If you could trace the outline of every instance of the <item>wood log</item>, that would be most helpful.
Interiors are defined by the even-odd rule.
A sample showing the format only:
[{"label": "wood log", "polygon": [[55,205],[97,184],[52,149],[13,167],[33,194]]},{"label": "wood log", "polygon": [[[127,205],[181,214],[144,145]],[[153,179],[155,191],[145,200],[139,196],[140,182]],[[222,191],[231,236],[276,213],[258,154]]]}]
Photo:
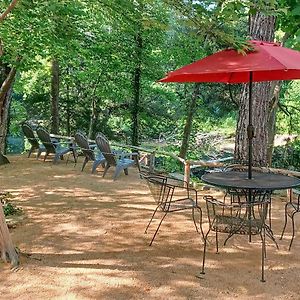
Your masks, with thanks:
[{"label": "wood log", "polygon": [[18,255],[14,246],[6,223],[2,205],[0,203],[0,243],[1,259],[6,262],[10,262],[13,268],[14,268],[18,267],[19,263],[19,259]]},{"label": "wood log", "polygon": [[0,165],[2,165],[10,163],[7,157],[5,156],[0,152]]}]

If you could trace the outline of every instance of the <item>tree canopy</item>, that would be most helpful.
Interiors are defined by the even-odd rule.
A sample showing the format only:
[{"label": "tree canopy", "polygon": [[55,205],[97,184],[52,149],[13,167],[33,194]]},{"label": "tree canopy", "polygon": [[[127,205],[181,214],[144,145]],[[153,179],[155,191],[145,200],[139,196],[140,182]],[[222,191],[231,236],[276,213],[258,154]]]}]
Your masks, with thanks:
[{"label": "tree canopy", "polygon": [[[135,1],[88,1],[76,0],[34,1],[25,0],[17,2],[1,1],[0,10],[4,12],[12,5],[10,13],[6,15],[0,28],[1,44],[1,68],[16,68],[17,72],[13,84],[9,135],[19,135],[18,124],[27,118],[50,128],[51,118],[51,71],[53,60],[58,62],[59,84],[58,108],[60,133],[70,135],[79,129],[84,130],[92,139],[99,130],[112,138],[124,139],[129,143],[137,144],[146,139],[157,138],[162,135],[181,139],[194,89],[192,84],[175,84],[163,85],[155,82],[167,72],[206,56],[225,47],[233,47],[243,51],[246,46],[249,15],[261,12],[266,15],[276,15],[276,38],[290,46],[299,49],[300,34],[299,29],[300,5],[295,1],[271,1],[266,5],[265,1],[188,1],[184,0],[168,1],[143,0]],[[241,86],[232,86],[230,91],[226,86],[215,84],[202,84],[194,107],[192,137],[196,132],[220,129],[223,125],[224,129],[234,132],[234,127],[240,94]],[[293,93],[294,87],[290,89],[288,83],[281,95],[281,114],[286,114],[298,104],[286,99],[287,91]],[[290,126],[279,117],[279,128],[292,130]],[[2,71],[2,83],[8,74]]]}]

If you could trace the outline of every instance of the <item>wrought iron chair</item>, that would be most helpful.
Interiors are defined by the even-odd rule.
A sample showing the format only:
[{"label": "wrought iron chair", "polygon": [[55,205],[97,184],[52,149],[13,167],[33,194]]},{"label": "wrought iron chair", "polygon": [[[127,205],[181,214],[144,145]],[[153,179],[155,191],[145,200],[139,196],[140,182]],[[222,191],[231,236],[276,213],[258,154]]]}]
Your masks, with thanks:
[{"label": "wrought iron chair", "polygon": [[41,145],[40,144],[34,134],[33,128],[27,123],[23,123],[22,126],[22,130],[29,143],[31,144],[31,147],[28,153],[28,158],[29,158],[33,151],[36,150],[37,150],[37,154],[36,158],[38,159],[40,157],[41,153],[46,151],[45,147]]},{"label": "wrought iron chair", "polygon": [[[165,218],[169,213],[181,211],[186,210],[192,210],[192,215],[193,221],[197,232],[202,234],[203,239],[204,235],[202,228],[202,211],[200,206],[198,205],[197,192],[196,190],[188,187],[186,182],[160,175],[146,175],[141,173],[141,177],[145,179],[147,183],[151,193],[157,205],[147,226],[146,225],[145,233],[146,233],[156,214],[159,210],[163,213],[162,217],[149,245],[151,246],[159,230],[162,223]],[[195,209],[199,211],[200,215],[199,222],[199,229],[195,219]],[[179,194],[176,192],[179,191]]]},{"label": "wrought iron chair", "polygon": [[44,157],[44,161],[45,161],[49,154],[54,154],[53,164],[54,163],[56,163],[59,159],[60,158],[62,159],[64,155],[68,153],[68,152],[72,152],[74,156],[75,161],[76,159],[74,152],[74,149],[70,145],[69,143],[67,147],[62,147],[59,141],[51,139],[50,135],[44,128],[40,127],[38,127],[36,131],[38,136],[38,137],[44,146],[46,150],[45,156]]},{"label": "wrought iron chair", "polygon": [[266,227],[265,222],[267,214],[269,202],[269,198],[264,198],[261,202],[245,203],[247,202],[239,203],[227,204],[222,201],[219,201],[211,196],[203,196],[206,202],[209,225],[209,229],[204,238],[204,244],[202,268],[201,274],[205,274],[205,263],[207,242],[210,231],[214,231],[216,240],[216,249],[218,254],[219,249],[218,240],[218,233],[226,233],[227,237],[224,242],[224,246],[231,237],[236,234],[243,235],[259,235],[261,239],[262,243],[261,268],[261,281],[265,282],[264,271],[264,262],[266,254],[265,235],[266,237]]},{"label": "wrought iron chair", "polygon": [[79,146],[81,151],[84,156],[84,159],[81,171],[83,171],[88,161],[93,161],[92,172],[93,174],[101,163],[104,168],[105,166],[105,159],[101,152],[96,158],[96,156],[94,150],[94,149],[96,145],[91,145],[88,140],[86,136],[81,132],[77,132],[75,135],[75,141],[78,146]]},{"label": "wrought iron chair", "polygon": [[[108,140],[102,133],[98,133],[96,137],[96,143],[99,149],[103,155],[106,161],[105,171],[104,169],[103,177],[105,176],[108,170],[111,166],[115,166],[115,170],[113,178],[115,180],[120,174],[123,169],[126,176],[127,174],[128,176],[128,168],[136,164],[140,172],[140,167],[138,157],[138,153],[128,153],[112,151]],[[132,159],[128,157],[132,157],[134,159]]]},{"label": "wrought iron chair", "polygon": [[[291,189],[290,192],[290,197],[289,202],[286,203],[285,208],[285,222],[280,239],[281,240],[282,240],[287,224],[288,217],[291,218],[292,224],[292,237],[289,246],[289,251],[290,251],[295,235],[295,222],[294,218],[297,213],[300,213],[300,190],[296,189]],[[295,201],[293,196],[296,195],[297,195],[297,200]]]},{"label": "wrought iron chair", "polygon": [[[248,191],[243,190],[231,189],[227,189],[224,196],[224,201],[229,195],[231,203],[239,203],[248,202]],[[270,191],[265,191],[254,190],[252,193],[253,198],[258,200],[259,201],[260,201],[261,196],[268,197],[269,201],[268,212],[269,230],[271,230],[272,226],[272,213],[271,209],[272,205],[271,206],[272,200],[272,192]],[[237,165],[233,165],[232,166],[228,166],[224,169],[225,173],[227,171],[247,171],[248,167],[248,166]],[[259,172],[261,173],[266,172],[270,172],[262,169],[263,168],[255,167],[255,172]]]}]

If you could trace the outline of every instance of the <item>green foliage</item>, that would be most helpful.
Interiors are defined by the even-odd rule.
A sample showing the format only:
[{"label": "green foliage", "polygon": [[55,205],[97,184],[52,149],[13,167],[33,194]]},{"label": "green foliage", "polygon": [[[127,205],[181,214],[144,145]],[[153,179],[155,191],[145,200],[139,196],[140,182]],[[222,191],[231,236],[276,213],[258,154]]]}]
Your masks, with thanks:
[{"label": "green foliage", "polygon": [[277,116],[277,129],[278,133],[284,133],[288,132],[290,134],[300,134],[300,116],[299,112],[300,112],[299,108],[300,100],[300,81],[292,81],[290,82],[284,82],[282,85],[280,100],[279,110]]},{"label": "green foliage", "polygon": [[8,200],[12,198],[12,195],[9,193],[0,193],[0,204],[1,206],[2,204],[5,217],[17,214],[19,214],[23,211],[21,209],[16,207]]},{"label": "green foliage", "polygon": [[[133,77],[136,66],[141,66],[140,104],[138,108],[140,131],[140,139],[147,141],[161,137],[166,139],[170,151],[178,153],[188,109],[193,91],[193,84],[162,84],[155,82],[166,74],[165,73],[213,53],[225,47],[230,47],[244,51],[246,46],[248,16],[257,12],[276,14],[281,37],[288,33],[287,45],[298,47],[299,41],[299,4],[296,0],[280,1],[210,1],[108,0],[100,1],[68,0],[38,1],[22,0],[3,23],[0,28],[1,42],[4,52],[0,62],[18,66],[10,117],[10,135],[14,137],[20,134],[18,126],[25,119],[31,119],[49,128],[51,117],[50,106],[51,62],[54,57],[60,65],[60,88],[59,92],[60,134],[72,135],[79,128],[94,137],[96,132],[102,131],[110,138],[129,143],[132,132]],[[214,144],[209,142],[201,147],[196,146],[196,134],[212,131],[231,136],[235,132],[237,104],[241,89],[239,85],[231,86],[231,94],[226,85],[202,83],[200,90],[200,96],[197,102],[188,158],[200,159],[213,152]],[[298,116],[299,89],[295,83],[285,83],[280,101],[287,111],[281,110],[278,114],[278,132],[300,132]],[[173,170],[178,168],[177,163],[166,160],[163,167]],[[137,34],[142,37],[142,48],[137,50],[136,41]],[[0,8],[3,11],[10,1],[1,1]]]},{"label": "green foliage", "polygon": [[292,170],[300,170],[300,141],[296,139],[296,141],[289,143],[284,146],[275,147],[274,150],[273,157],[272,166],[276,168],[284,168]]}]

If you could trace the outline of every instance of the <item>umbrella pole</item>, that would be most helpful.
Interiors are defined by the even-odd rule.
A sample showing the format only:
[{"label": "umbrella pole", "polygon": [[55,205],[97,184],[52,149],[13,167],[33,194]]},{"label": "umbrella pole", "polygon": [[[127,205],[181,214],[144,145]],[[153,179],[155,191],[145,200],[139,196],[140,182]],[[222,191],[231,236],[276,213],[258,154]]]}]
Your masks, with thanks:
[{"label": "umbrella pole", "polygon": [[[252,106],[253,108],[252,99],[252,89],[253,75],[252,70],[249,75],[250,76],[249,81],[249,115],[247,131],[248,139],[248,179],[252,179],[252,163],[253,143],[254,131],[254,127],[252,123]],[[250,226],[249,227],[249,242],[251,242],[251,209],[249,208],[248,214],[248,218]],[[248,191],[248,200],[250,204],[252,201],[252,191],[250,188]]]},{"label": "umbrella pole", "polygon": [[247,130],[248,140],[248,179],[252,179],[252,161],[253,157],[252,156],[253,150],[253,146],[254,128],[252,122],[252,85],[253,77],[253,73],[251,70],[250,74],[249,87],[249,117]]}]

